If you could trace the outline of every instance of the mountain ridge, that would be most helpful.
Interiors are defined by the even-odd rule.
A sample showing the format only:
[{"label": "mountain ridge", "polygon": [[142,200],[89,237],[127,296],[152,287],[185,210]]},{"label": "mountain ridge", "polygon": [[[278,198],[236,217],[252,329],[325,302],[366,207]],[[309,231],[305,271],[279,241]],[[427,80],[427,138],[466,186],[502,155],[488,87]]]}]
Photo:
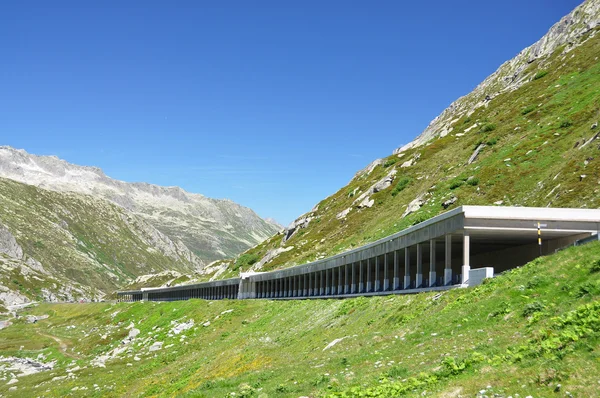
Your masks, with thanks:
[{"label": "mountain ridge", "polygon": [[99,167],[75,165],[55,156],[42,156],[30,154],[24,150],[1,145],[0,150],[0,176],[24,183],[59,192],[77,192],[106,199],[142,217],[163,233],[180,240],[205,263],[236,254],[269,237],[281,227],[259,217],[252,209],[242,206],[228,199],[213,199],[200,194],[188,192],[177,186],[167,187],[141,182],[130,183],[110,178]]}]

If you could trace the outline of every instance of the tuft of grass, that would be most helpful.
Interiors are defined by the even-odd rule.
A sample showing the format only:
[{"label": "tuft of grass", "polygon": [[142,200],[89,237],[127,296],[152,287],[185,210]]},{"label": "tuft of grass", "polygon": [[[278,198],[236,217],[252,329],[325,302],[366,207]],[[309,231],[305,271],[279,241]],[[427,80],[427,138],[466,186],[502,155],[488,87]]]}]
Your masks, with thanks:
[{"label": "tuft of grass", "polygon": [[411,180],[406,177],[402,177],[396,184],[391,192],[391,196],[395,196],[401,192],[410,184]]},{"label": "tuft of grass", "polygon": [[548,71],[544,70],[540,70],[542,71],[537,72],[533,79],[533,80],[537,80],[542,78],[546,76],[548,73]]}]

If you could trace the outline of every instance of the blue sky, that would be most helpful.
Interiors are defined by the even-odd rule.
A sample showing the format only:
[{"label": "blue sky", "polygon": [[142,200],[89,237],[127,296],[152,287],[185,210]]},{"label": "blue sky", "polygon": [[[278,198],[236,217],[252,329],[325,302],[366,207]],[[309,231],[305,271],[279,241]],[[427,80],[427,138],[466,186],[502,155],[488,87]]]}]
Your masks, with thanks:
[{"label": "blue sky", "polygon": [[344,186],[360,168],[416,137],[450,102],[470,91],[501,64],[532,43],[580,2],[571,0],[439,1],[203,1],[30,1],[0,2],[0,145],[10,145],[37,154],[56,155],[74,163],[101,167],[109,176],[126,181],[143,181],[163,185],[176,185],[207,196],[231,199],[254,209],[258,214],[287,224],[322,199]]}]

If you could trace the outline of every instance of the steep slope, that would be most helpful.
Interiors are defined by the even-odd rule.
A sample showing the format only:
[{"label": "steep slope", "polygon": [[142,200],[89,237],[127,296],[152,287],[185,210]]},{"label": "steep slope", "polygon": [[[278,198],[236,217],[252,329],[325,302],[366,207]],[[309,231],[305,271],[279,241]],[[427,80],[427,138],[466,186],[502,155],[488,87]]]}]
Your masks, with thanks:
[{"label": "steep slope", "polygon": [[73,165],[53,156],[38,156],[29,154],[25,151],[3,146],[0,150],[0,176],[50,190],[61,192],[77,192],[108,200],[139,216],[164,234],[175,240],[180,240],[204,262],[234,256],[269,237],[281,228],[275,223],[263,220],[250,209],[228,200],[220,200],[209,198],[199,194],[191,194],[178,187],[164,187],[143,183],[128,183],[109,178],[98,168]]},{"label": "steep slope", "polygon": [[[189,301],[74,305],[44,305],[22,312],[19,319],[5,319],[14,324],[0,331],[0,378],[0,395],[26,397],[103,396],[276,397],[393,397],[404,396],[455,397],[508,397],[597,396],[600,371],[600,244],[594,243],[539,259],[474,288],[435,293],[335,300],[274,301],[256,300]],[[26,359],[44,364],[49,370],[22,376],[13,368]],[[33,325],[27,320],[48,315]]]},{"label": "steep slope", "polygon": [[[568,30],[559,36],[556,27],[541,41],[505,65],[520,64],[519,85],[495,94],[473,109],[455,106],[440,116],[439,120],[451,118],[444,131],[430,134],[431,128],[412,144],[384,159],[378,159],[355,175],[349,184],[321,202],[310,212],[297,219],[281,234],[248,251],[234,260],[214,264],[211,271],[216,278],[227,277],[241,270],[266,270],[297,265],[350,249],[378,239],[457,206],[471,204],[552,207],[600,207],[600,145],[598,123],[600,119],[600,27],[591,22],[579,29],[586,20],[599,20],[600,0],[586,2],[563,21],[571,21]],[[479,96],[479,89],[458,102],[465,104]],[[524,56],[534,51],[537,55],[529,63],[519,64]],[[498,81],[503,73],[496,72],[483,86],[489,87],[492,81]]]},{"label": "steep slope", "polygon": [[172,240],[142,219],[107,201],[80,194],[53,192],[0,177],[0,268],[0,301],[7,305],[16,304],[28,300],[71,300],[79,298],[98,298],[130,282],[140,275],[169,270],[191,273],[202,270],[202,262],[179,241]]}]

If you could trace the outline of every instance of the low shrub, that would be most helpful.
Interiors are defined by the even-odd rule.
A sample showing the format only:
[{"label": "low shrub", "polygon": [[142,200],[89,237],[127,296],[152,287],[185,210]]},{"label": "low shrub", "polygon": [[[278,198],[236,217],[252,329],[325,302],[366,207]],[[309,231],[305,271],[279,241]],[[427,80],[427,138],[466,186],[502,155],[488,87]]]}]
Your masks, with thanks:
[{"label": "low shrub", "polygon": [[497,126],[493,123],[489,123],[489,124],[484,125],[481,131],[485,133],[486,132],[490,132],[495,130]]},{"label": "low shrub", "polygon": [[534,105],[529,105],[521,111],[522,116],[523,115],[527,115],[526,114],[530,113],[536,109],[536,106]]},{"label": "low shrub", "polygon": [[393,197],[394,196],[401,192],[409,185],[410,181],[410,179],[406,177],[404,177],[399,180],[394,188],[391,193]]},{"label": "low shrub", "polygon": [[560,128],[567,128],[571,126],[572,126],[572,122],[568,120],[564,120],[562,123],[561,121]]},{"label": "low shrub", "polygon": [[467,184],[471,186],[477,186],[479,183],[479,179],[476,177],[472,178],[467,180]]},{"label": "low shrub", "polygon": [[542,78],[548,74],[548,72],[544,70],[540,70],[542,71],[538,71],[534,77],[534,80],[537,80]]}]

